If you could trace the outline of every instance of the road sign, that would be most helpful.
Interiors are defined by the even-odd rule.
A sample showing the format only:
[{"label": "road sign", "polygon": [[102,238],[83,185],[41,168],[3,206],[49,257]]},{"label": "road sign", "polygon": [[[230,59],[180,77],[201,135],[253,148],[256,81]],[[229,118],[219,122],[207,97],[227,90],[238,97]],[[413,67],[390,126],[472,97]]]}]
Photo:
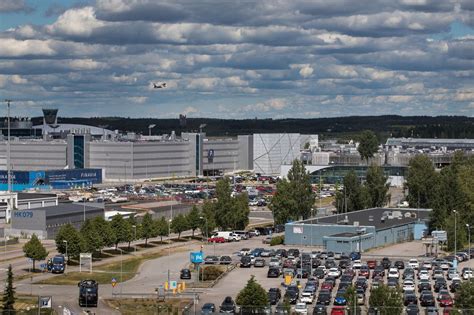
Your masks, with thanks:
[{"label": "road sign", "polygon": [[169,289],[173,290],[176,289],[177,289],[177,281],[170,281],[170,284]]},{"label": "road sign", "polygon": [[38,300],[38,304],[40,309],[51,309],[52,307],[52,297],[50,296],[40,296]]},{"label": "road sign", "polygon": [[204,261],[203,256],[203,252],[201,251],[197,252],[190,252],[190,259],[191,263],[202,263]]},{"label": "road sign", "polygon": [[114,287],[115,287],[117,283],[117,282],[116,278],[112,278],[111,283],[113,288]]}]

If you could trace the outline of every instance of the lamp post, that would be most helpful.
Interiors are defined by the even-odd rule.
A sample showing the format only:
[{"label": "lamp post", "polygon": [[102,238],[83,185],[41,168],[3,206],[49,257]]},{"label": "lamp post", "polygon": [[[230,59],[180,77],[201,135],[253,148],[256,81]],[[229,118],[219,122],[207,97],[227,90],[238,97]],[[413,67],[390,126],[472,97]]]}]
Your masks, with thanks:
[{"label": "lamp post", "polygon": [[170,244],[171,236],[171,227],[172,219],[169,219],[168,230],[168,270],[167,274],[168,282],[168,290],[170,287],[170,265],[171,257],[170,259],[171,253],[171,242]]},{"label": "lamp post", "polygon": [[[456,256],[457,250],[457,212],[456,210],[452,210],[454,214],[454,254],[455,266],[457,266],[457,260]],[[454,264],[454,261],[453,262]]]},{"label": "lamp post", "polygon": [[468,230],[468,257],[469,255],[468,259],[471,259],[471,240],[470,235],[471,237],[470,225],[468,224],[466,224],[466,226]]},{"label": "lamp post", "polygon": [[123,249],[122,249],[118,247],[117,248],[120,252],[120,256],[121,258],[120,263],[121,267],[120,272],[120,294],[122,295],[123,278]]},{"label": "lamp post", "polygon": [[67,273],[67,268],[69,256],[68,258],[68,241],[66,240],[61,241],[64,243],[65,243],[66,247],[66,260],[65,269],[65,273]]}]

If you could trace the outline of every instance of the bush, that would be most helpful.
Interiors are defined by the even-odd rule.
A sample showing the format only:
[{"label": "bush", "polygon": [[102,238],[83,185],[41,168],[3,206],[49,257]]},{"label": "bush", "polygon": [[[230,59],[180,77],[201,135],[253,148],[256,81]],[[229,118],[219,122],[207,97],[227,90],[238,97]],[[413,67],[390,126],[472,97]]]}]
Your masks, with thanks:
[{"label": "bush", "polygon": [[200,281],[211,281],[216,280],[219,276],[223,274],[224,272],[223,270],[215,266],[207,266],[200,270],[199,277]]},{"label": "bush", "polygon": [[270,246],[280,245],[284,244],[284,236],[276,236],[271,239]]}]

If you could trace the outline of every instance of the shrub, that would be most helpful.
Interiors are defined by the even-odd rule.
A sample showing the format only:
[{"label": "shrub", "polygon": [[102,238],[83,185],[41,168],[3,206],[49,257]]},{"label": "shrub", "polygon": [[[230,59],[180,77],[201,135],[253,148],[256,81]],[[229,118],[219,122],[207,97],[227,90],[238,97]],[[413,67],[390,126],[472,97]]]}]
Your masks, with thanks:
[{"label": "shrub", "polygon": [[202,281],[212,281],[217,279],[220,275],[224,273],[224,271],[219,268],[215,266],[206,266],[208,267],[204,267],[203,270],[200,271],[199,278]]},{"label": "shrub", "polygon": [[270,246],[280,245],[284,244],[284,236],[276,236],[271,239]]}]

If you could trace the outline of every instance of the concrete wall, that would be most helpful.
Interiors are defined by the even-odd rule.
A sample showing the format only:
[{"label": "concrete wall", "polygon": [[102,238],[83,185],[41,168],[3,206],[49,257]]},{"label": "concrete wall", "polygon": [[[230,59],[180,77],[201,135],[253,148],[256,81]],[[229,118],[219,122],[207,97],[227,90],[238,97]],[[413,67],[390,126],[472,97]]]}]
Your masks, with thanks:
[{"label": "concrete wall", "polygon": [[373,233],[369,233],[360,236],[350,237],[324,237],[324,248],[329,251],[351,253],[349,252],[357,251],[357,252],[361,250],[362,252],[368,249],[373,247],[374,237]]},{"label": "concrete wall", "polygon": [[[46,223],[47,239],[54,239],[60,228],[64,225],[69,223],[79,230],[84,222],[84,214],[80,212],[68,215],[62,215],[51,217],[46,217]],[[98,216],[104,217],[104,209],[99,209],[95,210],[86,210],[86,219],[92,219]]]},{"label": "concrete wall", "polygon": [[12,229],[23,230],[39,230],[44,231],[46,228],[46,217],[45,210],[38,208],[40,209],[17,210],[13,210],[12,212],[11,225]]},{"label": "concrete wall", "polygon": [[[11,145],[11,162],[13,170],[37,170],[62,169],[67,165],[66,158],[66,142],[61,140],[55,141],[31,140],[25,141],[21,140],[12,140]],[[6,170],[6,146],[7,141],[0,141],[0,158],[1,162],[0,169]]]},{"label": "concrete wall", "polygon": [[[209,171],[218,170],[224,172],[224,173],[231,172],[238,169],[239,163],[239,143],[238,139],[226,138],[228,139],[208,139],[203,142],[203,149],[202,153],[203,161],[203,171]],[[208,150],[214,150],[214,157],[211,162],[208,158]]]},{"label": "concrete wall", "polygon": [[268,175],[280,175],[280,166],[283,164],[291,164],[293,160],[299,158],[300,154],[301,138],[299,133],[285,133],[283,134],[254,134],[253,139],[253,150],[254,154],[253,163],[255,172],[256,172]]},{"label": "concrete wall", "polygon": [[238,169],[241,170],[253,170],[254,167],[253,162],[253,135],[240,135],[238,136],[239,148],[239,164]]}]

